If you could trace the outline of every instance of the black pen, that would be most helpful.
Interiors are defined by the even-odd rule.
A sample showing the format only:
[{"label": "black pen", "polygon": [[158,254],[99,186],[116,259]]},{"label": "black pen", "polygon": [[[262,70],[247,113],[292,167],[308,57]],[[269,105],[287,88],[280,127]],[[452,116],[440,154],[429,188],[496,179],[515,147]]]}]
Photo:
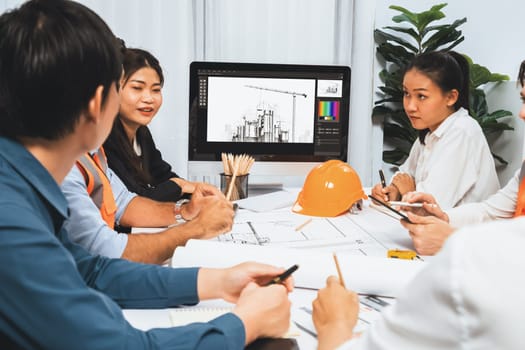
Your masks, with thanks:
[{"label": "black pen", "polygon": [[299,268],[300,267],[296,264],[286,270],[286,271],[274,278],[269,282],[265,285],[268,286],[274,284],[280,283],[282,282],[289,277],[289,276]]},{"label": "black pen", "polygon": [[385,188],[386,186],[386,182],[384,174],[382,170],[383,169],[379,169],[379,174],[382,187]]}]

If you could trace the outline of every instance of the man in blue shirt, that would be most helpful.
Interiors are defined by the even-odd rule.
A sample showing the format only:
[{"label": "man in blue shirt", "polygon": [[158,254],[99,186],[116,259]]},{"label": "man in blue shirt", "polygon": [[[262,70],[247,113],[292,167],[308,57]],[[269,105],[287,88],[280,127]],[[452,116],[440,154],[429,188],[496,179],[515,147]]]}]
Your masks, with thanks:
[{"label": "man in blue shirt", "polygon": [[[67,202],[59,186],[79,156],[100,146],[109,133],[119,105],[118,84],[121,72],[121,63],[115,38],[105,23],[92,11],[77,3],[65,0],[31,0],[17,9],[0,15],[0,181],[0,282],[0,342],[5,348],[94,349],[237,349],[261,336],[279,336],[288,329],[290,313],[287,293],[292,287],[292,281],[261,288],[256,282],[265,282],[284,270],[254,263],[246,263],[227,269],[172,269],[91,255],[82,248],[70,242],[62,225],[68,214]],[[124,320],[120,307],[139,308],[163,308],[211,298],[222,298],[236,304],[232,312],[210,321],[179,328],[155,329],[145,332],[133,328]]]},{"label": "man in blue shirt", "polygon": [[[176,246],[182,246],[190,239],[205,239],[212,238],[231,229],[234,213],[231,202],[227,201],[221,193],[219,196],[212,193],[204,195],[199,191],[195,191],[190,202],[180,207],[184,212],[183,217],[189,221],[155,233],[136,233],[131,235],[119,232],[116,228],[109,226],[102,216],[100,208],[96,205],[88,192],[85,178],[78,167],[74,166],[61,184],[61,188],[69,204],[70,214],[64,225],[71,241],[80,245],[93,254],[98,254],[112,258],[122,258],[137,262],[161,264],[171,257]],[[110,168],[106,168],[104,173],[109,183],[116,205],[115,221],[121,225],[139,227],[165,227],[176,223],[173,203],[155,201],[128,191],[124,184],[120,179]]]}]

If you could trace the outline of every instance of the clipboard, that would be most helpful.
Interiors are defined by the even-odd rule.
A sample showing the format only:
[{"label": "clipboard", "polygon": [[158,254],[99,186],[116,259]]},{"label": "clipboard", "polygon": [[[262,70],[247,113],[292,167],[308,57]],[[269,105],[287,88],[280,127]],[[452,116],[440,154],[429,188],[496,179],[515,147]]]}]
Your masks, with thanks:
[{"label": "clipboard", "polygon": [[369,195],[367,196],[375,202],[381,205],[391,211],[397,215],[403,220],[407,221],[407,222],[411,223],[411,222],[407,216],[403,213],[395,209],[389,205],[382,201],[369,194]]}]

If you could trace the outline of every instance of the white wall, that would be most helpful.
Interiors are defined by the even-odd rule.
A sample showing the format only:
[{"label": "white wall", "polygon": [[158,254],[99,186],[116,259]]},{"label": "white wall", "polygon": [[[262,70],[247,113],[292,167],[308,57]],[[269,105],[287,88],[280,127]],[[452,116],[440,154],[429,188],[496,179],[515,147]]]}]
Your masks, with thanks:
[{"label": "white wall", "polygon": [[[199,52],[193,30],[186,25],[195,6],[202,6],[202,0],[138,0],[116,1],[82,0],[82,2],[98,13],[110,26],[116,34],[124,38],[129,45],[137,46],[150,50],[158,56],[165,70],[166,80],[164,105],[151,126],[156,142],[167,159],[182,175],[186,175],[187,147],[187,126],[188,66],[180,59],[193,55],[198,58]],[[377,169],[383,166],[381,158],[383,139],[380,123],[372,124],[370,115],[377,88],[377,73],[380,67],[374,58],[373,29],[392,24],[391,17],[398,13],[387,8],[392,4],[403,6],[410,10],[419,12],[427,9],[439,2],[427,0],[354,0],[353,44],[354,48],[351,59],[353,72],[352,77],[349,163],[358,171],[365,186],[378,182]],[[457,49],[466,53],[478,63],[486,66],[494,72],[509,74],[514,80],[520,63],[525,57],[525,45],[523,41],[522,18],[525,11],[525,1],[503,0],[496,2],[484,0],[450,0],[444,10],[447,23],[459,18],[467,17],[467,23],[461,26],[466,39]],[[521,143],[521,122],[517,122],[518,132],[505,132],[511,138],[499,140],[497,146],[502,149],[504,157],[512,160],[512,164],[500,174],[504,181],[519,164],[523,149],[515,150]],[[511,82],[505,88],[492,91],[488,100],[497,100],[503,104],[499,107],[510,110],[517,115],[520,103]],[[0,0],[0,12],[17,5],[21,0]],[[348,52],[339,52],[338,63],[348,64]],[[340,0],[341,11],[351,11],[346,0]],[[183,50],[176,52],[170,43],[176,41]],[[308,37],[304,37],[304,45],[309,46]],[[341,42],[350,40],[343,34]]]}]

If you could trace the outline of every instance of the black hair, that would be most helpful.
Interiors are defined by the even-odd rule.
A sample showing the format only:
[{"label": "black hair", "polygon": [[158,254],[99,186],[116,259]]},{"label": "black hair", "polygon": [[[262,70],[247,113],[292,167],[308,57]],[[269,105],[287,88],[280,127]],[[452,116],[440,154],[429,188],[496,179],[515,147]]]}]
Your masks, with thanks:
[{"label": "black hair", "polygon": [[[120,114],[115,119],[113,127],[109,136],[104,144],[104,148],[113,156],[118,158],[126,165],[127,169],[141,185],[146,186],[151,183],[151,175],[148,170],[142,166],[141,158],[136,154],[123,126]],[[158,60],[150,52],[136,48],[126,48],[123,52],[123,71],[122,86],[126,85],[130,77],[139,70],[146,67],[153,68],[159,77],[161,87],[164,83],[164,78],[162,70]],[[148,133],[146,127],[140,126],[137,131],[137,138],[141,139],[141,135]],[[109,165],[111,168],[111,156],[108,156]]]},{"label": "black hair", "polygon": [[134,73],[143,68],[149,67],[156,71],[156,72],[159,77],[161,86],[164,84],[164,77],[162,69],[159,62],[157,58],[147,51],[142,49],[134,48],[126,48],[123,53],[123,81],[122,85],[125,85],[129,79]]},{"label": "black hair", "polygon": [[[454,51],[434,51],[418,54],[407,67],[405,73],[414,69],[428,77],[431,80],[445,93],[455,89],[458,91],[458,98],[454,106],[455,111],[462,107],[468,111],[469,109],[469,93],[470,81],[469,64],[464,56]],[[424,139],[429,130],[425,129],[419,131],[419,141],[424,144]]]},{"label": "black hair", "polygon": [[76,2],[65,0],[31,0],[16,9],[0,15],[0,134],[9,138],[30,137],[39,137],[50,140],[56,140],[73,131],[82,113],[86,109],[98,86],[103,85],[103,104],[113,83],[118,83],[122,69],[118,41],[104,21],[90,9]]},{"label": "black hair", "polygon": [[525,60],[521,63],[518,75],[518,80],[519,84],[523,87],[525,86]]}]

